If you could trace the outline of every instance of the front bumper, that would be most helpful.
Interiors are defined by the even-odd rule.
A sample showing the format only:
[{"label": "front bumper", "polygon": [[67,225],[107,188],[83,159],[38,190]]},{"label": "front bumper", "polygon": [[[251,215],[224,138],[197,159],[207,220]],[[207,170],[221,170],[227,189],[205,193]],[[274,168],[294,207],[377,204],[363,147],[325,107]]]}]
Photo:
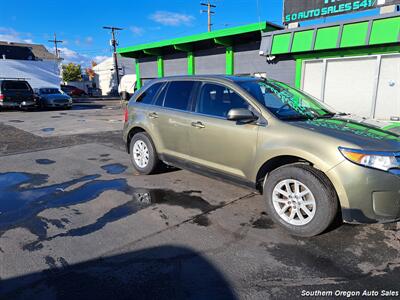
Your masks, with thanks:
[{"label": "front bumper", "polygon": [[328,172],[328,177],[330,177],[336,188],[341,204],[343,220],[348,223],[386,223],[400,220],[400,176],[386,172],[360,166],[346,160]]},{"label": "front bumper", "polygon": [[72,107],[72,103],[57,103],[51,102],[53,103],[48,102],[44,102],[43,105],[44,107],[51,108],[68,108]]}]

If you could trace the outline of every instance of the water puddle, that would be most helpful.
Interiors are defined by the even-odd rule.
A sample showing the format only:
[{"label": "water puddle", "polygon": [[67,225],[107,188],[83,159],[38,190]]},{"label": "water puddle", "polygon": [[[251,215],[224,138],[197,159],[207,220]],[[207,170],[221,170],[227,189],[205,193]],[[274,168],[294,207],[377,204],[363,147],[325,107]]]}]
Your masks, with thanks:
[{"label": "water puddle", "polygon": [[252,221],[251,225],[253,228],[262,229],[269,229],[274,228],[275,224],[274,223],[271,219],[264,215],[262,215],[262,216],[253,222]]},{"label": "water puddle", "polygon": [[206,215],[201,215],[193,219],[192,223],[195,224],[199,225],[197,226],[207,227],[211,225],[211,222],[208,216]]},{"label": "water puddle", "polygon": [[[132,200],[112,209],[99,218],[93,223],[79,228],[73,229],[63,233],[48,238],[45,240],[51,240],[58,237],[74,236],[72,237],[87,235],[102,229],[106,225],[134,214],[143,209],[160,204],[164,204],[170,206],[177,206],[190,209],[199,209],[203,214],[220,207],[212,205],[200,197],[192,194],[197,192],[195,191],[188,191],[179,193],[171,190],[162,190],[132,189],[131,191],[132,196]],[[206,215],[202,215],[194,219],[194,222],[200,226],[207,226],[211,224]],[[27,247],[34,250],[39,248],[37,242],[31,244]],[[165,220],[168,220],[168,216],[166,215],[160,210],[160,217]]]},{"label": "water puddle", "polygon": [[[130,188],[124,179],[107,180],[99,180],[100,175],[91,175],[85,176],[58,184],[41,186],[48,181],[48,176],[40,174],[20,173],[0,173],[0,236],[7,230],[20,227],[25,228],[35,235],[42,238],[46,236],[47,226],[48,220],[36,216],[46,209],[67,207],[71,205],[87,202],[96,198],[105,191],[110,190],[129,191]],[[67,190],[72,186],[77,184],[82,183],[79,187],[71,190]]]},{"label": "water puddle", "polygon": [[50,165],[56,163],[55,161],[48,159],[37,159],[36,162],[37,164],[44,165]]},{"label": "water puddle", "polygon": [[[102,229],[106,224],[114,222],[134,214],[141,210],[150,207],[160,210],[160,217],[168,221],[168,216],[157,206],[161,204],[199,210],[203,214],[220,207],[220,205],[212,205],[201,197],[201,191],[191,191],[177,192],[170,190],[131,188],[125,179],[101,180],[98,174],[84,176],[79,178],[56,184],[47,185],[48,175],[17,172],[9,173],[0,173],[0,237],[8,230],[18,228],[24,228],[37,236],[37,240],[23,246],[23,250],[34,251],[43,248],[43,241],[49,241],[58,237],[87,235]],[[77,209],[69,207],[74,205],[88,202],[94,200],[107,191],[117,191],[122,192],[132,198],[125,203],[112,208],[92,223],[81,227],[67,230],[71,222],[68,218],[52,219],[39,216],[43,211],[53,208],[60,209],[70,208],[71,212]],[[208,226],[210,222],[206,216],[200,216],[193,222],[201,226]],[[47,231],[50,225],[54,226],[63,232],[49,237]],[[77,210],[77,215],[84,213]],[[96,205],[95,201],[90,205]],[[78,224],[73,224],[75,228]]]},{"label": "water puddle", "polygon": [[56,129],[52,128],[44,128],[40,130],[43,132],[52,132]]},{"label": "water puddle", "polygon": [[[109,174],[115,175],[117,174],[121,174],[126,171],[127,167],[121,164],[117,163],[115,164],[111,164],[102,166],[101,168],[107,172]],[[100,161],[105,161],[104,159]]]}]

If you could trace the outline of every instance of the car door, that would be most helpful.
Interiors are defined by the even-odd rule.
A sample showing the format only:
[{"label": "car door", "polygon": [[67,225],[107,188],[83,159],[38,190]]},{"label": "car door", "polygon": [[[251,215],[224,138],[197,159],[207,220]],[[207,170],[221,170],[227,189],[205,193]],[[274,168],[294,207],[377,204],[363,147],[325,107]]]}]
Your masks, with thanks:
[{"label": "car door", "polygon": [[244,108],[249,109],[258,114],[257,110],[250,105],[245,99],[236,92],[230,88],[221,84],[204,82],[200,88],[198,93],[195,112],[193,115],[189,134],[189,138],[191,149],[191,157],[192,161],[207,168],[223,172],[227,174],[244,179],[248,176],[248,171],[251,167],[254,161],[256,151],[259,126],[254,123],[246,124],[227,120],[227,115],[229,110],[235,108]]},{"label": "car door", "polygon": [[191,126],[191,115],[188,110],[191,104],[194,89],[196,85],[196,81],[186,80],[169,82],[161,93],[149,114],[151,116],[153,125],[152,130],[157,137],[158,151],[161,155],[177,158],[185,161],[189,156],[188,133]]}]

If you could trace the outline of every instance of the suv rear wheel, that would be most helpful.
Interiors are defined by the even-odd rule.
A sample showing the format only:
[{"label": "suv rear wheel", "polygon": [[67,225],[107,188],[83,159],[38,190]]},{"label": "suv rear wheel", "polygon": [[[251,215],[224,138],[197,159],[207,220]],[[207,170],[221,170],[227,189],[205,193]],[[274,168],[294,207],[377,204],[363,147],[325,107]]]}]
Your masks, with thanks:
[{"label": "suv rear wheel", "polygon": [[264,194],[266,198],[269,215],[280,225],[292,234],[298,236],[309,237],[317,235],[321,233],[327,229],[334,219],[338,210],[338,202],[336,194],[332,185],[323,173],[307,165],[292,165],[279,168],[272,172],[268,177],[264,186]]},{"label": "suv rear wheel", "polygon": [[134,135],[130,143],[130,148],[131,160],[134,167],[140,174],[144,175],[148,175],[153,173],[156,169],[159,164],[159,159],[152,141],[150,137],[144,132],[141,132]]}]

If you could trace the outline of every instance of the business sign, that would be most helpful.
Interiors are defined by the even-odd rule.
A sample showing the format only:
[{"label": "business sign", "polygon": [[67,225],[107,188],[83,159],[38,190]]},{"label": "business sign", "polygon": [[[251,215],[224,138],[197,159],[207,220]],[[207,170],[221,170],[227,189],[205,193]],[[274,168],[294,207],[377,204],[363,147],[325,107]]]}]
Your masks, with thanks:
[{"label": "business sign", "polygon": [[332,16],[341,14],[352,13],[360,11],[372,9],[395,4],[400,4],[400,0],[357,0],[359,1],[351,0],[284,0],[284,9],[283,22],[285,24]]}]

